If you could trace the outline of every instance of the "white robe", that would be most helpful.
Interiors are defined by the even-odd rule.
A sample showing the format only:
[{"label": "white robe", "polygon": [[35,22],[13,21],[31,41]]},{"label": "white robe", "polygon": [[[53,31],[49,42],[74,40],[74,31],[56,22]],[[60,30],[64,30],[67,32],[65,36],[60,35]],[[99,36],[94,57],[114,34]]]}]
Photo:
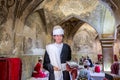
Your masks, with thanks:
[{"label": "white robe", "polygon": [[[59,67],[57,68],[61,69],[61,63],[60,56],[63,45],[64,44],[58,45],[55,43],[53,44],[49,44],[51,45],[46,46],[46,49],[48,53],[50,60],[50,61],[53,66]],[[63,80],[63,75],[62,70],[58,71],[54,71],[55,79],[56,80]]]}]

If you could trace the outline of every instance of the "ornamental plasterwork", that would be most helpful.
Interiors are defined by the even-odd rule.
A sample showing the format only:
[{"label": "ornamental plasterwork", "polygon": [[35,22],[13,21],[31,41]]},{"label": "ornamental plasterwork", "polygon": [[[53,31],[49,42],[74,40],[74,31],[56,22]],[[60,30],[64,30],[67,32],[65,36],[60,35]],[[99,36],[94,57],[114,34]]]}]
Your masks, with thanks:
[{"label": "ornamental plasterwork", "polygon": [[73,50],[84,53],[87,53],[85,52],[89,53],[93,53],[97,51],[98,50],[94,50],[94,46],[96,35],[97,37],[97,32],[89,25],[88,24],[84,24],[77,32],[76,35],[75,35],[73,40],[74,44],[74,48],[77,48]]},{"label": "ornamental plasterwork", "polygon": [[59,7],[63,14],[66,16],[73,14],[81,15],[79,14],[83,13],[90,12],[95,9],[98,4],[98,0],[64,0],[61,2]]},{"label": "ornamental plasterwork", "polygon": [[76,15],[80,15],[81,17],[90,16],[90,13],[95,10],[99,3],[99,1],[97,0],[52,0],[48,2],[45,2],[47,3],[43,5],[45,6],[43,7],[45,11],[46,19],[47,21],[45,22],[50,23],[54,25],[55,25],[55,24],[60,22],[60,20],[62,20],[66,17],[64,16]]},{"label": "ornamental plasterwork", "polygon": [[43,9],[44,7],[45,12],[54,14],[52,16],[56,14],[57,16],[61,17],[68,16],[72,14],[79,15],[83,14],[90,15],[87,13],[89,13],[93,12],[97,7],[98,9],[99,3],[101,5],[99,1],[97,0],[50,0],[47,2],[48,1],[44,2],[47,4],[43,4]]}]

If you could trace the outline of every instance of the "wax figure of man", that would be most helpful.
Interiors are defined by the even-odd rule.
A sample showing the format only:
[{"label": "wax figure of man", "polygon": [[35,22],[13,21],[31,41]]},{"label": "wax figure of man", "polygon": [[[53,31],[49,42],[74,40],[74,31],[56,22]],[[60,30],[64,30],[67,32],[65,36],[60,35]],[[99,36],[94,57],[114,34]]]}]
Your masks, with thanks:
[{"label": "wax figure of man", "polygon": [[111,65],[111,73],[114,74],[118,75],[119,73],[119,63],[120,62],[116,61]]},{"label": "wax figure of man", "polygon": [[53,31],[53,38],[55,42],[46,46],[46,50],[45,54],[44,59],[43,67],[49,71],[49,80],[70,80],[70,76],[69,73],[66,68],[66,62],[71,60],[71,49],[69,45],[64,43],[63,44],[63,40],[64,30],[60,27],[62,26],[56,25],[58,26],[54,26]]},{"label": "wax figure of man", "polygon": [[87,56],[87,59],[90,63],[90,67],[94,67],[94,66],[91,59],[90,60],[89,56]]},{"label": "wax figure of man", "polygon": [[38,78],[42,78],[46,77],[46,74],[41,70],[43,69],[42,66],[42,58],[41,57],[38,59],[38,63],[35,65],[34,70],[32,74],[32,77]]},{"label": "wax figure of man", "polygon": [[80,69],[79,74],[79,76],[78,76],[80,80],[84,79],[87,80],[85,79],[89,80],[92,80],[90,76],[90,72],[89,67],[90,64],[89,61],[85,60],[84,67],[83,69]]}]

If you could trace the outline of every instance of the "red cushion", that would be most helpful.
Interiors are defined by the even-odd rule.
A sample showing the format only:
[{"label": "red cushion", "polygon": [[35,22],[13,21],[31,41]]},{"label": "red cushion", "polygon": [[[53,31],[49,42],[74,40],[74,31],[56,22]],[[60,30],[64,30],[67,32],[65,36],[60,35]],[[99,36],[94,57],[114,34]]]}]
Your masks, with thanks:
[{"label": "red cushion", "polygon": [[99,73],[100,71],[100,66],[95,66],[95,72]]}]

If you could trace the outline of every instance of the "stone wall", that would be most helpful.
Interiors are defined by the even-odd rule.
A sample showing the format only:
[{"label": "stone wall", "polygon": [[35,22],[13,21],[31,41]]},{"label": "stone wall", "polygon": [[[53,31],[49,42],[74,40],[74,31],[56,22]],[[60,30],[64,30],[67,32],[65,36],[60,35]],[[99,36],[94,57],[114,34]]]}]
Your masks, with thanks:
[{"label": "stone wall", "polygon": [[[103,11],[105,11],[105,7],[98,2],[98,0],[75,0],[77,1],[69,0],[29,0],[23,0],[21,1],[17,0],[13,0],[7,1],[9,0],[4,0],[2,7],[0,5],[1,10],[0,11],[0,57],[17,57],[21,58],[22,62],[22,80],[25,80],[31,76],[35,63],[37,62],[38,56],[44,55],[45,48],[46,44],[53,42],[51,34],[53,26],[57,24],[63,25],[63,28],[67,31],[69,31],[65,35],[65,42],[71,45],[72,51],[73,49],[74,45],[73,47],[74,40],[72,39],[76,36],[75,35],[78,30],[84,23],[88,23],[93,29],[94,27],[95,33],[93,30],[92,36],[88,38],[94,37],[91,39],[93,39],[92,46],[94,46],[95,47],[91,50],[96,53],[92,54],[90,54],[90,57],[94,60],[96,60],[97,59],[91,56],[100,52],[102,54],[98,37],[102,33],[103,28],[101,28],[104,22],[104,15]],[[87,30],[81,32],[84,32],[88,34],[90,30],[86,28]],[[89,54],[82,54],[80,52],[79,57],[83,55],[85,56]],[[79,39],[81,41],[79,38],[80,36],[77,37],[78,41],[76,44],[79,43]],[[74,32],[74,35],[70,34],[70,32]],[[98,50],[96,52],[96,48],[97,46]],[[73,55],[77,52],[74,52],[73,50]],[[70,26],[66,26],[67,23]],[[94,33],[98,35],[98,36],[93,34]],[[36,53],[40,53],[39,55]],[[73,56],[73,58],[77,57]],[[73,22],[68,22],[71,21]]]}]

